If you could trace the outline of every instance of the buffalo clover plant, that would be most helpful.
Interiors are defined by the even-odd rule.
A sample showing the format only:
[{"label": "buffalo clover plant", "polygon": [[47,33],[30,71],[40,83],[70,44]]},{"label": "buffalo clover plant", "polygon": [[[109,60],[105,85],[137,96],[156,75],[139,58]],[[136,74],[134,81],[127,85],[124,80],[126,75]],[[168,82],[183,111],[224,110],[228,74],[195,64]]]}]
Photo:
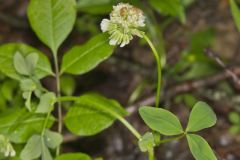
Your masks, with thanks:
[{"label": "buffalo clover plant", "polygon": [[[91,160],[90,156],[83,153],[71,153],[61,154],[61,144],[63,141],[62,129],[64,124],[69,131],[76,135],[83,136],[89,136],[97,134],[112,125],[115,120],[119,120],[137,138],[140,150],[143,152],[148,152],[149,160],[154,160],[154,148],[164,143],[186,137],[191,151],[194,157],[198,160],[215,160],[216,157],[207,142],[195,132],[213,126],[216,122],[216,117],[210,106],[203,102],[196,103],[191,111],[186,129],[183,128],[178,118],[172,113],[165,109],[159,108],[161,80],[161,59],[154,46],[147,34],[142,30],[145,25],[145,18],[144,13],[140,9],[128,4],[121,3],[113,7],[113,10],[110,15],[110,19],[103,19],[101,23],[101,28],[104,33],[97,35],[84,44],[74,46],[65,53],[59,66],[59,48],[72,30],[75,22],[77,13],[75,0],[30,0],[27,12],[28,17],[31,27],[39,39],[48,47],[51,52],[53,57],[54,69],[51,68],[50,61],[43,52],[29,45],[20,43],[14,43],[4,44],[0,46],[0,71],[7,76],[18,81],[24,102],[21,107],[10,109],[4,114],[0,115],[0,158],[12,157],[16,157],[23,160],[32,160],[41,158],[43,160],[74,160],[78,159],[87,160]],[[129,43],[135,35],[146,40],[152,50],[156,61],[158,72],[156,101],[155,107],[147,106],[140,107],[139,112],[143,120],[152,130],[142,135],[123,117],[130,115],[116,100],[106,98],[98,93],[89,92],[78,96],[71,96],[72,91],[67,90],[68,95],[64,96],[60,95],[66,90],[60,80],[64,74],[81,75],[90,71],[96,67],[99,63],[110,57],[114,50],[116,45],[123,47]],[[56,82],[56,92],[50,91],[41,85],[41,79],[47,76],[51,76],[55,78]],[[62,110],[64,105],[68,105],[71,102],[64,118]],[[55,123],[59,124],[57,130],[51,129]],[[15,149],[18,144],[24,145],[24,147]],[[171,137],[162,139],[162,135]],[[57,116],[54,116],[53,111],[57,111]]]}]

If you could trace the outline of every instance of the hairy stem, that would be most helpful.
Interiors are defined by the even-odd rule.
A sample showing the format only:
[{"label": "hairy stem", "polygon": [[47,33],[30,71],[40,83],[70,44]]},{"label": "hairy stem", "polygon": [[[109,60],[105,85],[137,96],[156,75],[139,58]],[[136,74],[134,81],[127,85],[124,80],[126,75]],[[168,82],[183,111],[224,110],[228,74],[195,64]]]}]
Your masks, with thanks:
[{"label": "hairy stem", "polygon": [[146,40],[150,47],[152,51],[152,52],[154,55],[157,65],[157,75],[158,73],[157,78],[157,92],[155,102],[156,107],[159,107],[160,98],[161,84],[161,68],[162,70],[161,65],[161,58],[156,49],[151,41],[148,37],[147,35],[143,34],[142,34],[144,39]]},{"label": "hairy stem", "polygon": [[[56,86],[56,90],[57,98],[61,97],[60,82],[60,77],[59,68],[57,55],[56,53],[52,54],[54,55],[54,62],[55,70]],[[58,131],[61,135],[63,126],[62,121],[62,112],[61,101],[59,101],[57,102],[58,112]],[[61,146],[57,147],[56,151],[56,155],[59,155],[60,151],[60,147]]]}]

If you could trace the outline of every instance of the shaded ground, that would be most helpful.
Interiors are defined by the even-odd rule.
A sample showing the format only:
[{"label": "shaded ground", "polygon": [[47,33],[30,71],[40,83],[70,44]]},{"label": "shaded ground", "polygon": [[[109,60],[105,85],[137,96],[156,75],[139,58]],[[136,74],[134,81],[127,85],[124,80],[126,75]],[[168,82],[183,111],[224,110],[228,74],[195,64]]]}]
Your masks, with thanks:
[{"label": "shaded ground", "polygon": [[[215,29],[216,33],[216,39],[213,49],[219,52],[220,56],[227,60],[226,62],[235,67],[239,67],[239,52],[240,54],[239,34],[236,30],[231,17],[227,0],[199,0],[187,10],[187,24],[183,26],[177,22],[173,22],[169,28],[164,33],[167,47],[168,63],[172,65],[176,63],[179,59],[179,53],[189,45],[189,32],[199,31],[206,28],[211,27]],[[149,48],[140,46],[135,41],[125,48],[117,50],[113,57],[102,64],[95,70],[83,76],[76,78],[78,88],[75,94],[80,94],[85,91],[92,90],[97,91],[109,97],[119,100],[123,105],[128,106],[127,102],[129,97],[136,86],[148,76],[150,80],[154,79],[154,61]],[[239,109],[239,107],[228,102],[239,94],[240,87],[232,83],[231,78],[229,81],[235,92],[233,95],[220,97],[215,95],[220,93],[216,85],[218,81],[202,87],[190,89],[189,93],[192,93],[197,96],[199,100],[204,100],[213,106],[218,118],[217,126],[202,132],[202,134],[213,147],[220,160],[236,160],[240,159],[240,135],[231,135],[228,131],[230,124],[228,120],[228,112]],[[85,152],[96,157],[101,156],[108,160],[146,160],[145,156],[138,151],[136,139],[117,121],[113,126],[94,137],[81,137],[77,139],[66,132],[64,148],[64,152],[77,151]],[[25,12],[28,0],[0,0],[0,43],[15,42],[22,42],[30,44],[44,51],[51,57],[48,50],[43,46],[30,29],[27,20]],[[160,147],[156,151],[157,159],[170,160],[191,160],[192,156],[190,155],[185,139],[181,143],[177,142],[170,143]],[[171,97],[162,101],[162,106],[172,106],[170,109],[179,116],[184,126],[188,118],[189,108],[182,103],[175,103]],[[77,43],[83,43],[86,39],[87,34],[83,36],[76,29],[63,45],[62,51]],[[128,119],[139,131],[143,132],[148,130],[136,112],[136,108],[140,105],[135,105],[130,109],[133,109],[133,113]],[[152,89],[149,85],[144,92],[144,94],[139,101],[144,102],[152,102]],[[54,90],[53,85],[54,81],[51,77],[43,80],[44,85]],[[178,83],[172,79],[167,77],[170,85],[165,87],[164,94],[168,88],[173,88]],[[220,74],[224,72],[220,67],[219,69]]]}]

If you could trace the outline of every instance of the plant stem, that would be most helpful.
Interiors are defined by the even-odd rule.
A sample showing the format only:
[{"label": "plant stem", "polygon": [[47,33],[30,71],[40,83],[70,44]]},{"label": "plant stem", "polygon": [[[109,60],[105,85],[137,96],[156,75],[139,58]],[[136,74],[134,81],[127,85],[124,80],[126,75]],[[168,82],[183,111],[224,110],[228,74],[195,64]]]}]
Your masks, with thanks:
[{"label": "plant stem", "polygon": [[[141,137],[140,133],[126,120],[122,117],[117,114],[113,113],[115,112],[110,112],[111,114],[115,116],[118,120],[128,128],[137,139],[140,139]],[[67,101],[75,101],[79,98],[72,96],[64,96],[62,97],[58,97],[58,101],[60,102]]]},{"label": "plant stem", "polygon": [[121,116],[117,116],[118,120],[126,126],[138,140],[142,137],[141,136],[139,132],[126,120],[122,117]]},{"label": "plant stem", "polygon": [[42,138],[44,135],[44,133],[46,129],[49,118],[51,114],[51,111],[49,111],[44,121],[44,122],[41,134]]},{"label": "plant stem", "polygon": [[142,34],[144,39],[146,40],[150,47],[154,55],[157,65],[157,75],[158,73],[157,78],[157,92],[155,102],[156,107],[159,107],[160,99],[161,83],[161,58],[153,44],[146,34]]},{"label": "plant stem", "polygon": [[167,139],[161,141],[160,144],[167,143],[173,141],[178,140],[184,137],[185,135],[186,134],[183,134],[179,135],[179,136]]},{"label": "plant stem", "polygon": [[152,148],[148,150],[148,158],[149,156],[148,160],[154,160],[155,159],[154,156],[154,148]]},{"label": "plant stem", "polygon": [[59,97],[58,96],[57,101],[61,102],[68,101],[75,101],[79,98],[78,97],[70,96],[61,96],[63,97]]},{"label": "plant stem", "polygon": [[[55,70],[56,86],[56,90],[57,98],[61,97],[60,82],[60,78],[59,67],[58,62],[57,53],[52,54],[54,55],[54,62]],[[61,135],[62,131],[62,125],[63,127],[62,120],[62,114],[61,101],[59,101],[57,102],[58,112],[58,131]],[[56,150],[56,155],[58,156],[60,152],[60,146],[58,146]]]}]

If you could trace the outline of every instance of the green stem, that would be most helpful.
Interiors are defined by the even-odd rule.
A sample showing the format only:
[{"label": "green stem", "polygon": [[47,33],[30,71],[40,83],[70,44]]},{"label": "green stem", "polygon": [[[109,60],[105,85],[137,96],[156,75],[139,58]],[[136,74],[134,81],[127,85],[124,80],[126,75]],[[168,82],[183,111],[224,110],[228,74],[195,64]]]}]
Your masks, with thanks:
[{"label": "green stem", "polygon": [[117,116],[118,120],[127,127],[138,140],[142,137],[141,136],[139,132],[130,124],[127,120],[120,116]]},{"label": "green stem", "polygon": [[160,144],[167,143],[173,141],[178,140],[184,137],[185,135],[186,134],[182,134],[176,137],[171,138],[162,140],[160,143]]},{"label": "green stem", "polygon": [[43,138],[44,134],[44,133],[46,129],[49,118],[51,114],[51,111],[49,111],[44,121],[44,122],[41,135]]},{"label": "green stem", "polygon": [[58,96],[57,101],[61,102],[70,101],[75,101],[79,98],[78,97],[70,96],[61,96],[63,97],[59,97]]},{"label": "green stem", "polygon": [[154,55],[157,65],[157,73],[158,71],[157,80],[157,91],[155,103],[156,107],[159,107],[160,99],[161,83],[161,58],[158,53],[156,49],[151,41],[146,34],[142,34],[144,39],[146,40],[150,47]]},{"label": "green stem", "polygon": [[[115,117],[130,130],[134,136],[138,139],[142,138],[141,137],[140,133],[126,120],[122,117],[117,114],[113,113],[115,112],[110,112],[110,114],[111,114]],[[75,101],[79,98],[72,96],[65,96],[61,97],[58,97],[58,101],[62,102],[65,101]]]},{"label": "green stem", "polygon": [[155,159],[154,156],[154,148],[152,148],[148,150],[148,160],[154,160]]},{"label": "green stem", "polygon": [[[57,53],[52,54],[54,55],[54,60],[55,72],[56,84],[56,88],[57,90],[56,89],[57,98],[61,97],[60,88],[60,78],[59,67],[58,62]],[[58,131],[61,135],[63,126],[62,120],[63,122],[62,113],[61,101],[59,101],[57,102],[58,112]],[[57,147],[56,151],[56,155],[58,156],[60,152],[60,147],[61,146]]]}]

